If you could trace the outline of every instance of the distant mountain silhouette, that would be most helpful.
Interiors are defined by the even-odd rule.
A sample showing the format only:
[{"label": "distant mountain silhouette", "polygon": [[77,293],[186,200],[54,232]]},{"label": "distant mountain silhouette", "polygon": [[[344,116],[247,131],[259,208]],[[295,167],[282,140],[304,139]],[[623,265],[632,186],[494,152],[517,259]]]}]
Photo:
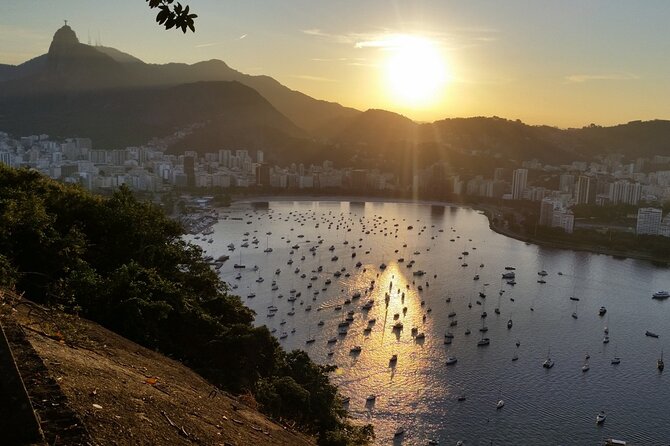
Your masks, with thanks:
[{"label": "distant mountain silhouette", "polygon": [[150,137],[166,137],[179,128],[197,124],[187,136],[173,143],[175,151],[186,148],[209,151],[232,145],[263,148],[285,160],[319,161],[326,158],[359,166],[406,167],[408,159],[423,165],[439,160],[453,162],[474,156],[517,161],[535,158],[543,162],[560,163],[612,152],[622,153],[630,157],[670,154],[670,121],[633,122],[612,127],[590,127],[563,130],[547,126],[535,126],[495,117],[452,118],[429,123],[418,123],[398,114],[382,110],[360,111],[334,103],[315,99],[286,87],[269,76],[250,76],[237,71],[218,59],[191,64],[171,63],[162,65],[148,64],[133,56],[113,48],[85,45],[79,42],[73,30],[67,25],[57,30],[47,53],[17,66],[0,65],[0,130],[18,134],[47,133],[60,136],[89,136],[98,147],[119,147],[145,143]]},{"label": "distant mountain silhouette", "polygon": [[72,29],[66,24],[56,32],[47,54],[17,66],[0,66],[0,82],[9,80],[10,84],[0,85],[15,94],[23,94],[41,92],[94,90],[108,88],[171,86],[202,81],[236,81],[255,89],[276,108],[303,129],[311,131],[321,126],[326,122],[339,117],[357,115],[358,111],[335,103],[317,100],[299,92],[291,90],[268,76],[251,76],[236,71],[220,60],[211,60],[190,65],[177,63],[161,65],[147,64],[135,57],[112,48],[91,46],[80,43]]}]

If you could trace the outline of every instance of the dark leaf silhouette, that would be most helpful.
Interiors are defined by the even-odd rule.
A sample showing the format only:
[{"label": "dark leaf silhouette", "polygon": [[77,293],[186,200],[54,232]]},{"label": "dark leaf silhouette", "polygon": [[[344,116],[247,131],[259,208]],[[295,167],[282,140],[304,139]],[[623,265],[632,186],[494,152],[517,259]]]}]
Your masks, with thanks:
[{"label": "dark leaf silhouette", "polygon": [[174,0],[146,0],[152,10],[158,7],[159,11],[156,16],[156,21],[159,25],[163,25],[166,29],[170,29],[174,28],[179,29],[185,34],[188,28],[193,32],[195,32],[194,20],[198,15],[190,13],[190,7],[187,5],[184,7],[178,2],[173,5]]}]

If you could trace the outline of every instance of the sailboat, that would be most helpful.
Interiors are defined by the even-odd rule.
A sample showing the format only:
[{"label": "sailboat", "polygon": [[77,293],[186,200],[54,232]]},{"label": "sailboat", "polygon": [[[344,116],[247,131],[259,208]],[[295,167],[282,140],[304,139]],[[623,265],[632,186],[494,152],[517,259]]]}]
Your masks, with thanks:
[{"label": "sailboat", "polygon": [[246,266],[242,263],[241,256],[242,258],[242,253],[240,249],[240,262],[235,264],[234,263],[234,268],[239,269],[246,268]]},{"label": "sailboat", "polygon": [[577,304],[575,304],[575,310],[572,314],[572,318],[576,319],[578,318],[577,309]]},{"label": "sailboat", "polygon": [[554,365],[554,363],[550,356],[550,348],[549,348],[547,357],[545,361],[543,362],[542,366],[545,368],[549,369],[553,367]]},{"label": "sailboat", "polygon": [[617,354],[617,346],[615,346],[615,354],[611,361],[612,366],[613,365],[617,365],[620,364],[621,360],[621,359]]},{"label": "sailboat", "polygon": [[657,361],[657,369],[661,372],[663,371],[664,367],[663,355],[663,351],[661,351],[661,355],[659,359]]},{"label": "sailboat", "polygon": [[504,400],[501,397],[501,392],[499,392],[499,397],[496,405],[496,409],[498,410],[503,408],[505,403],[504,404]]},{"label": "sailboat", "polygon": [[499,293],[498,302],[497,306],[494,310],[494,313],[498,315],[500,314],[500,302],[502,294],[503,293]]},{"label": "sailboat", "polygon": [[481,339],[478,341],[477,346],[486,346],[490,344],[490,339],[486,337],[484,337],[485,330],[484,319],[482,319],[482,328],[480,329],[481,335]]},{"label": "sailboat", "polygon": [[273,251],[273,249],[269,247],[269,237],[270,236],[266,237],[266,249],[264,251],[265,253],[269,253]]}]

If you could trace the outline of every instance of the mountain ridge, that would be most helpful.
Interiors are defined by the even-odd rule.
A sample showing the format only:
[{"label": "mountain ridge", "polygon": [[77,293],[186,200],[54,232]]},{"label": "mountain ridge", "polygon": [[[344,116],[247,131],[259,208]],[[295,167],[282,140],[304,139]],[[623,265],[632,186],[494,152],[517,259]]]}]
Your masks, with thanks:
[{"label": "mountain ridge", "polygon": [[[542,125],[533,125],[497,117],[446,118],[429,123],[420,123],[393,112],[375,109],[362,111],[314,98],[284,86],[270,76],[243,74],[217,58],[188,65],[184,63],[149,64],[129,54],[110,47],[95,47],[80,43],[72,29],[66,26],[58,30],[47,53],[15,66],[0,64],[0,129],[18,134],[45,133],[66,136],[89,136],[102,146],[146,143],[148,137],[167,137],[177,126],[188,127],[198,123],[189,136],[175,143],[171,150],[195,149],[204,152],[230,145],[248,144],[252,148],[264,148],[270,160],[282,158],[286,161],[318,161],[324,155],[343,164],[367,160],[366,167],[389,165],[383,158],[416,159],[418,150],[426,163],[455,159],[454,152],[502,158],[516,162],[533,159],[549,163],[566,163],[576,160],[584,160],[617,151],[629,158],[670,154],[670,120],[638,121],[607,127],[593,126],[565,129]],[[177,106],[155,110],[129,99],[133,91],[143,97],[162,91],[166,95],[180,85],[204,82],[194,89],[198,96],[190,100],[203,100],[207,105],[200,114],[184,95],[180,96],[184,110]],[[256,92],[265,102],[255,99],[258,108],[254,113],[247,109],[235,119],[232,104],[238,94],[252,97],[238,88],[217,86],[216,82],[236,82]],[[159,114],[154,120],[134,110],[118,111],[124,102],[145,111]],[[89,115],[107,113],[106,130]],[[211,94],[221,100],[219,105],[207,100],[206,88],[214,89]],[[101,108],[95,111],[82,98],[92,99]],[[72,119],[55,118],[44,111],[63,114]],[[126,116],[135,116],[138,120],[127,125]],[[231,105],[221,91],[228,88]],[[122,133],[121,137],[115,137],[114,131]]]},{"label": "mountain ridge", "polygon": [[[60,88],[78,90],[127,87],[166,86],[201,81],[237,81],[258,91],[276,108],[299,126],[309,132],[317,128],[327,121],[341,115],[352,116],[360,111],[332,102],[318,100],[284,86],[269,76],[254,76],[242,73],[229,67],[224,61],[213,59],[192,64],[179,63],[157,64],[148,64],[133,56],[113,48],[86,45],[79,42],[71,28],[66,24],[56,32],[48,53],[38,57],[52,60],[51,69],[62,67],[63,59],[71,65],[70,78],[50,78],[53,72],[34,73],[26,66],[30,61],[14,66],[5,65],[0,71],[0,88],[3,82],[18,81],[9,85],[9,90],[16,94],[23,94],[36,90],[51,90]],[[19,81],[30,76],[28,84]]]}]

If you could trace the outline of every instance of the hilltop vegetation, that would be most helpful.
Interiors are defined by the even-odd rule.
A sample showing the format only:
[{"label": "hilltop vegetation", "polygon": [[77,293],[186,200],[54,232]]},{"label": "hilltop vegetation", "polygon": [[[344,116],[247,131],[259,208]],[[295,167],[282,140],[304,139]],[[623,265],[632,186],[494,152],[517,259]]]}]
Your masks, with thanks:
[{"label": "hilltop vegetation", "polygon": [[134,341],[184,362],[217,386],[232,392],[251,392],[264,410],[276,418],[294,421],[306,432],[318,435],[320,444],[345,445],[366,444],[372,436],[372,426],[356,427],[348,421],[334,385],[329,382],[328,374],[333,368],[316,364],[302,351],[284,352],[265,327],[253,327],[254,312],[241,304],[239,297],[228,294],[225,285],[203,259],[201,249],[181,241],[182,228],[151,204],[137,201],[128,189],[122,188],[108,198],[95,196],[77,187],[61,184],[32,171],[0,167],[0,280],[0,284],[14,287],[32,300],[86,317]]}]

